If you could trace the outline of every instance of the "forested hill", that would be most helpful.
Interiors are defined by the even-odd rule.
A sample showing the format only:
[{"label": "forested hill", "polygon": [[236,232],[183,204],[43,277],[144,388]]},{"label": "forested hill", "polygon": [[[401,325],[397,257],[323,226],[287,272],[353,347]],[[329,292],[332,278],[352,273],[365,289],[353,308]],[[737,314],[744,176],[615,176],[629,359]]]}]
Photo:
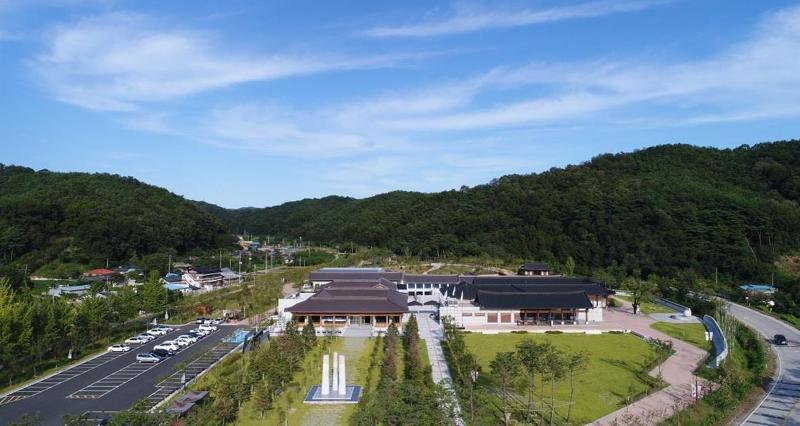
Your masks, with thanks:
[{"label": "forested hill", "polygon": [[631,153],[599,156],[583,164],[537,174],[505,176],[486,185],[432,194],[393,192],[362,199],[335,197],[298,201],[264,209],[210,210],[232,229],[333,243],[354,243],[388,248],[398,253],[421,255],[488,255],[506,258],[564,261],[570,255],[584,268],[605,267],[618,263],[627,269],[669,274],[688,269],[711,275],[715,270],[738,277],[768,277],[768,267],[776,255],[800,249],[800,141],[786,141],[723,150],[682,145],[663,145]]},{"label": "forested hill", "polygon": [[26,263],[28,271],[33,271],[49,262],[89,265],[105,264],[106,257],[113,263],[125,262],[135,257],[160,252],[187,252],[194,249],[215,247],[233,240],[219,220],[193,203],[164,189],[142,183],[132,178],[106,174],[58,173],[0,164],[0,264],[20,266]]}]

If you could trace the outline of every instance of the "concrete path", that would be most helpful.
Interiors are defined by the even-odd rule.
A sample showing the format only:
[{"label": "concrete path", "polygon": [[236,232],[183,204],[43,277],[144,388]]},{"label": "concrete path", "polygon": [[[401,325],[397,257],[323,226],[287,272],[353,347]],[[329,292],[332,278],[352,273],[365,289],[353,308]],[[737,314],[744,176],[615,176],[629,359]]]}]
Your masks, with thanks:
[{"label": "concrete path", "polygon": [[[662,377],[669,386],[599,419],[591,424],[600,425],[657,424],[694,402],[692,395],[693,387],[697,381],[705,392],[710,384],[692,373],[707,356],[707,352],[701,349],[651,328],[650,324],[657,322],[646,315],[633,315],[631,305],[627,302],[623,308],[609,308],[604,314],[603,327],[627,329],[648,337],[672,341],[675,354],[662,364]],[[649,374],[655,378],[660,369],[656,368]]]},{"label": "concrete path", "polygon": [[769,343],[777,358],[777,363],[773,379],[773,383],[766,396],[741,424],[746,425],[800,425],[800,347],[800,331],[767,315],[734,303],[727,302],[729,313],[742,322],[755,330],[769,340],[776,334],[784,334],[790,343],[786,346],[776,346]]},{"label": "concrete path", "polygon": [[444,338],[443,326],[425,314],[416,315],[419,327],[420,338],[424,340],[427,350],[432,371],[432,378],[434,382],[442,385],[452,394],[456,416],[456,424],[460,426],[465,424],[460,416],[461,411],[452,384],[452,379],[442,349],[441,343]]}]

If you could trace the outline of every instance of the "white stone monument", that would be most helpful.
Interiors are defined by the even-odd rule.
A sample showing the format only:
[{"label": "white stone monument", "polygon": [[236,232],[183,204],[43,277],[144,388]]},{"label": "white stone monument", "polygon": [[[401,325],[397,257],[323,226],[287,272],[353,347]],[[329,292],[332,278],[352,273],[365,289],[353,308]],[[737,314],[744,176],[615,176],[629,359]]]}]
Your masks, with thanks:
[{"label": "white stone monument", "polygon": [[321,385],[313,385],[303,402],[310,404],[353,404],[357,403],[361,395],[361,386],[357,385],[347,385],[346,378],[345,356],[335,352],[331,355],[327,354],[323,355],[322,375]]},{"label": "white stone monument", "polygon": [[339,364],[339,357],[337,352],[334,352],[332,356],[332,364],[333,372],[332,370],[331,391],[336,393],[338,389],[338,382],[339,376],[338,372]]},{"label": "white stone monument", "polygon": [[322,375],[321,390],[321,395],[329,395],[330,388],[329,379],[330,381],[329,368],[329,357],[326,353],[323,357]]},{"label": "white stone monument", "polygon": [[345,364],[345,355],[339,355],[339,365],[338,370],[339,374],[338,385],[338,394],[343,397],[346,393],[346,387]]}]

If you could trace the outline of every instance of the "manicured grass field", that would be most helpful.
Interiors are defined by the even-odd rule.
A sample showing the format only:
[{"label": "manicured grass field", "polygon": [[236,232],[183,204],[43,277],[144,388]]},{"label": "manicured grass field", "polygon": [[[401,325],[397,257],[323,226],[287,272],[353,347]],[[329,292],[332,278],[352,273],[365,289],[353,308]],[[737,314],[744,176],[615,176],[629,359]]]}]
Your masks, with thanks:
[{"label": "manicured grass field", "polygon": [[668,335],[691,344],[707,351],[712,351],[712,346],[711,342],[705,340],[705,335],[706,329],[704,325],[699,323],[694,323],[684,324],[664,322],[658,322],[651,324],[651,327]]},{"label": "manicured grass field", "polygon": [[[674,313],[675,311],[662,305],[653,302],[647,301],[643,301],[640,305],[640,310],[643,314],[660,313]],[[632,303],[632,298],[628,296],[616,295],[612,297]]]},{"label": "manicured grass field", "polygon": [[[616,410],[629,403],[637,396],[651,389],[650,385],[641,379],[639,375],[653,352],[649,345],[633,335],[625,334],[584,335],[580,334],[505,334],[491,335],[472,333],[464,336],[469,351],[475,355],[482,369],[478,384],[488,387],[493,385],[489,364],[499,351],[514,351],[517,344],[525,339],[532,339],[536,341],[549,341],[557,348],[565,352],[585,351],[589,357],[586,369],[575,375],[575,402],[572,423],[577,424],[588,423]],[[556,386],[557,411],[561,417],[566,414],[570,391],[568,380],[561,380]],[[525,381],[521,378],[517,392],[526,400]],[[545,398],[549,400],[549,384],[546,384]]]}]

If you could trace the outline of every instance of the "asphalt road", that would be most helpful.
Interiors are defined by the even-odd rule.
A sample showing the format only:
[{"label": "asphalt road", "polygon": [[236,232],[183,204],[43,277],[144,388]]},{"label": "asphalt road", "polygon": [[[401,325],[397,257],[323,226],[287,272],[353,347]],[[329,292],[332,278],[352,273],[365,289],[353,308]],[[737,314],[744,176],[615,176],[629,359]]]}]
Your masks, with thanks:
[{"label": "asphalt road", "polygon": [[[196,326],[186,325],[145,345],[135,346],[131,352],[107,354],[69,368],[54,376],[39,383],[35,383],[0,399],[0,424],[7,424],[26,413],[32,415],[38,414],[43,425],[60,425],[65,414],[75,415],[91,411],[118,411],[126,409],[139,400],[147,398],[160,390],[156,385],[165,378],[174,374],[174,366],[179,363],[188,363],[217,345],[234,330],[235,326],[221,325],[220,329],[194,344],[183,349],[174,356],[156,364],[137,364],[135,358],[137,353],[150,351],[156,343],[174,338]],[[211,362],[203,364],[205,369]]]},{"label": "asphalt road", "polygon": [[[740,321],[754,329],[766,338],[770,340],[770,344],[778,360],[774,381],[768,395],[741,425],[800,425],[800,332],[796,329],[771,317],[734,303],[729,303],[729,312]],[[776,334],[784,334],[789,341],[789,346],[776,346],[771,343],[771,339]]]}]

